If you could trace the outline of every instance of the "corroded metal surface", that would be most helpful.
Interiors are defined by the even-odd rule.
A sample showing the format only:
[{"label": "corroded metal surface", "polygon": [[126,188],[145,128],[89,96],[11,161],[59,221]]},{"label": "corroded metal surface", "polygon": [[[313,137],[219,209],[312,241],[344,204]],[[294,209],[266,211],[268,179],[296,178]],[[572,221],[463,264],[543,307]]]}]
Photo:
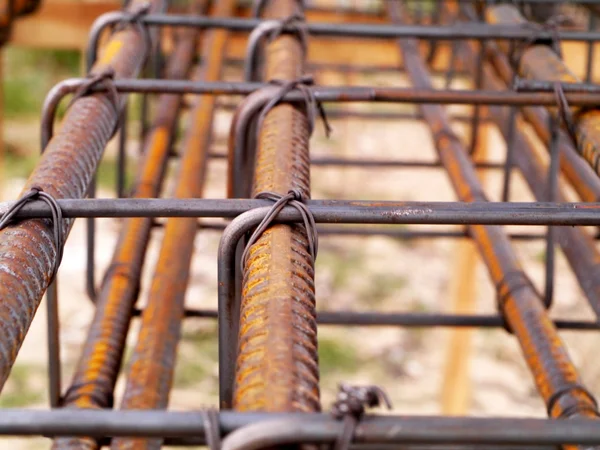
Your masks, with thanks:
[{"label": "corroded metal surface", "polygon": [[[3,306],[0,314],[0,387],[4,384],[43,294],[49,283],[57,255],[50,223],[42,220],[30,220],[8,228],[0,232],[0,301]],[[38,186],[55,198],[81,198],[86,192],[107,142],[112,135],[118,119],[108,94],[95,94],[78,99],[68,110],[60,130],[49,143],[40,162],[27,181],[23,192],[27,192],[32,186]],[[94,67],[92,73],[98,73],[109,67],[113,68],[117,76],[132,76],[138,71],[143,61],[143,38],[136,29],[128,28],[115,34],[105,47],[101,57]],[[72,224],[72,220],[65,220],[63,227],[64,235],[68,234]],[[153,10],[157,10],[161,3],[157,0],[151,4]],[[131,8],[138,6],[141,1],[133,1]]]},{"label": "corroded metal surface", "polygon": [[[113,391],[119,371],[134,305],[138,295],[143,262],[150,235],[152,220],[148,218],[129,218],[123,223],[111,263],[102,283],[97,300],[95,314],[72,382],[64,397],[63,406],[78,408],[105,408],[113,405]],[[182,100],[181,96],[171,95],[162,95],[159,100],[159,111],[146,140],[144,154],[132,191],[132,198],[151,198],[159,195],[175,131]],[[177,79],[186,78],[194,57],[198,32],[189,30],[183,32],[166,69],[166,78]],[[54,445],[54,449],[73,448],[97,448],[95,440],[79,439],[58,439]]]},{"label": "corroded metal surface", "polygon": [[[543,45],[535,44],[524,48],[518,57],[518,71],[521,76],[530,79],[571,83],[580,81],[567,67],[557,54],[547,45]],[[580,110],[572,108],[575,115],[575,122],[577,141],[577,149],[596,174],[600,175],[600,111],[594,110]],[[500,5],[486,9],[486,20],[493,24],[523,24],[527,21],[521,16],[517,9],[510,5]],[[506,43],[498,43],[505,52],[511,52]],[[550,108],[551,113],[557,114],[556,108]],[[536,35],[534,30],[531,35]]]},{"label": "corroded metal surface", "polygon": [[[181,322],[184,316],[184,297],[187,289],[197,227],[197,221],[193,218],[172,218],[167,222],[158,261],[153,276],[148,301],[143,313],[139,337],[127,373],[127,383],[120,409],[166,409],[172,382],[177,345],[180,337]],[[184,138],[183,155],[177,178],[178,182],[175,191],[175,198],[201,198],[204,184],[215,102],[214,97],[196,96],[188,122],[188,132]],[[223,63],[227,37],[227,31],[214,30],[208,32],[203,39],[204,54],[208,57],[199,69],[195,78],[210,81],[219,79]],[[126,439],[113,439],[111,449],[141,449],[160,448],[162,440]],[[228,16],[233,12],[235,0],[219,1],[214,16]]]},{"label": "corroded metal surface", "polygon": [[[577,415],[593,418],[597,417],[594,399],[580,389],[582,382],[554,326],[545,311],[540,296],[524,272],[502,227],[470,225],[469,230],[496,287],[499,299],[499,306],[509,328],[517,338],[539,391],[549,408],[549,416],[560,417],[566,410],[570,416]],[[466,150],[454,132],[443,107],[438,105],[420,105],[421,110],[435,138],[435,143],[440,159],[444,164],[459,200],[467,202],[485,202],[487,199],[478,180],[476,172]],[[432,88],[429,74],[422,60],[416,40],[405,39],[398,42],[403,55],[408,74],[414,86],[418,88]],[[402,23],[402,9],[398,5],[388,4],[389,15],[398,23]]]},{"label": "corroded metal surface", "polygon": [[[314,278],[314,266],[307,248],[308,242],[304,231],[300,226],[277,225],[268,229],[250,250],[243,281],[238,354],[233,407],[241,411],[318,411],[320,407],[319,399]],[[310,197],[310,181],[307,116],[303,110],[289,104],[282,104],[273,108],[267,115],[260,133],[255,166],[254,195],[262,191],[273,191],[284,195],[291,189],[300,189],[306,197]],[[266,45],[265,79],[293,80],[303,74],[304,56],[300,42],[295,35],[282,35]],[[294,0],[270,1],[265,18],[285,18],[296,12],[297,4]]]}]

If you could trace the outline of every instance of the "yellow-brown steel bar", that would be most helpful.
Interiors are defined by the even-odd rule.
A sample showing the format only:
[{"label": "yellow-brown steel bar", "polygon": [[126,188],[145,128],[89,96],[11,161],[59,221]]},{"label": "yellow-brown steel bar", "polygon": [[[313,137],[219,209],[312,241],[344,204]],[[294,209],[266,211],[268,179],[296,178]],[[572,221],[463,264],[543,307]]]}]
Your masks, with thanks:
[{"label": "yellow-brown steel bar", "polygon": [[[596,315],[600,318],[600,267],[597,263],[600,259],[600,254],[597,249],[593,238],[582,229],[574,227],[557,227],[556,232],[557,240],[590,304]],[[516,166],[520,169],[532,191],[539,201],[547,200],[545,190],[548,182],[544,179],[542,163],[531,145],[531,139],[525,131],[523,122],[519,119],[516,124],[514,141],[519,151],[513,151]],[[599,180],[595,175],[583,161],[575,152],[567,137],[563,135],[558,140],[561,162],[567,167],[568,179],[575,188],[579,187],[584,201],[594,201],[590,196],[594,195],[593,183],[588,183],[590,174],[596,180]],[[484,85],[487,90],[504,91],[509,83],[511,71],[507,57],[500,53],[492,42],[487,52],[489,64],[485,65],[483,69],[485,74]],[[542,125],[542,118],[548,119],[546,111],[540,108],[527,107],[522,109],[523,114],[536,129],[538,136],[543,132],[542,140],[547,137],[549,145],[550,137],[549,128]],[[491,117],[504,135],[507,139],[509,135],[506,123],[508,119],[501,107],[493,107]],[[458,58],[467,58],[466,65],[473,64],[477,49],[474,45],[466,45]],[[559,201],[566,201],[566,197],[559,193]]]},{"label": "yellow-brown steel bar", "polygon": [[[44,292],[49,285],[59,252],[53,236],[53,226],[48,220],[26,220],[0,231],[0,329],[0,387],[3,386]],[[35,185],[56,198],[80,198],[85,195],[107,143],[114,131],[119,115],[115,109],[109,93],[99,93],[80,98],[69,108],[60,128],[48,145],[41,160],[29,178],[22,192],[26,193]],[[105,47],[101,56],[92,69],[92,73],[97,74],[109,68],[113,68],[117,77],[131,77],[136,75],[144,60],[145,38],[138,28],[134,26],[115,33]],[[71,230],[72,220],[66,220],[61,225],[64,236]],[[150,2],[151,11],[157,11],[164,3],[160,0]],[[131,3],[132,12],[144,2],[136,0]]]},{"label": "yellow-brown steel bar", "polygon": [[[162,245],[151,286],[148,301],[143,313],[140,332],[127,375],[127,382],[121,409],[166,409],[172,382],[176,351],[184,312],[184,300],[189,278],[189,272],[194,246],[194,239],[197,232],[197,220],[193,218],[172,218],[167,221]],[[202,196],[207,164],[215,103],[215,96],[197,96],[188,121],[187,133],[184,139],[183,153],[174,198],[196,198]],[[222,68],[228,33],[224,30],[211,30],[204,37],[205,59],[195,78],[210,82],[219,80]],[[140,450],[160,447],[162,439],[137,439],[117,438],[112,441],[112,450]],[[236,0],[219,0],[214,13],[214,17],[227,17],[233,13]]]},{"label": "yellow-brown steel bar", "polygon": [[9,40],[12,22],[15,18],[21,16],[32,13],[38,8],[41,0],[2,0],[0,3],[0,46]]},{"label": "yellow-brown steel bar", "polygon": [[[300,226],[276,225],[268,229],[250,249],[243,281],[238,353],[233,402],[234,408],[241,411],[320,411],[314,276],[314,265],[309,252],[305,230]],[[308,199],[310,192],[309,144],[308,118],[302,107],[281,103],[272,109],[266,116],[258,141],[253,194],[270,190],[284,195],[291,189],[300,189]],[[265,79],[293,80],[303,75],[304,56],[300,40],[294,35],[281,35],[267,44],[265,52]],[[293,0],[268,1],[266,19],[283,19],[297,12],[301,2]]]},{"label": "yellow-brown steel bar", "polygon": [[[498,226],[470,225],[468,229],[479,250],[497,290],[501,311],[508,327],[517,338],[532,373],[538,389],[547,406],[551,417],[575,416],[597,417],[594,399],[587,393],[553,324],[543,306],[541,298],[524,272],[503,229]],[[451,124],[444,108],[439,105],[420,105],[421,111],[434,136],[435,145],[442,163],[446,169],[459,199],[466,202],[483,202],[487,201],[467,151],[452,130]],[[398,43],[403,55],[407,72],[414,86],[418,88],[433,89],[432,84],[415,39],[400,39]],[[402,5],[388,1],[387,6],[391,18],[398,23],[404,23]]]},{"label": "yellow-brown steel bar", "polygon": [[[96,303],[96,309],[72,383],[65,396],[63,406],[77,408],[104,408],[112,406],[112,397],[124,350],[126,338],[133,310],[138,294],[142,267],[151,230],[152,221],[148,218],[128,218],[123,223],[110,265],[103,280]],[[151,198],[159,195],[176,128],[177,120],[182,103],[182,96],[164,94],[159,97],[156,117],[145,141],[143,157],[132,192],[133,198]],[[166,77],[172,79],[182,79],[186,77],[192,64],[196,51],[198,32],[192,29],[182,31],[173,53],[169,58],[166,70]],[[74,439],[57,439],[54,449],[77,448],[96,448],[95,440],[82,438]],[[198,12],[204,11],[206,2],[200,2]]]},{"label": "yellow-brown steel bar", "polygon": [[[557,54],[547,45],[535,43],[518,52],[518,71],[521,76],[528,79],[549,81],[568,82],[576,82],[580,81],[568,68]],[[600,174],[600,110],[580,110],[572,107],[575,117],[575,131],[577,138],[577,150],[588,163],[596,174]],[[486,8],[486,19],[488,23],[497,24],[522,24],[527,23],[516,8],[510,5],[501,5]],[[498,45],[506,52],[510,51],[507,44],[499,41]],[[557,108],[551,108],[550,113],[557,114]],[[532,36],[535,37],[535,31],[532,31]]]}]

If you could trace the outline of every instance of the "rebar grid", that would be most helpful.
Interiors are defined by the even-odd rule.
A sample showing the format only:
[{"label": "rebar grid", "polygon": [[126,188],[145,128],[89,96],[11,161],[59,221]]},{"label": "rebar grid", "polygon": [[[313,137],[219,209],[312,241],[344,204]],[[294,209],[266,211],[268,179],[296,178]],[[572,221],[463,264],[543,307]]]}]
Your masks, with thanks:
[{"label": "rebar grid", "polygon": [[[147,3],[135,0],[123,11],[99,16],[90,33],[87,78],[65,80],[48,93],[41,120],[43,156],[22,192],[39,187],[56,199],[65,220],[53,224],[51,207],[35,200],[14,211],[13,223],[0,232],[0,388],[4,385],[43,294],[47,291],[50,411],[0,410],[0,435],[52,436],[54,449],[152,449],[167,445],[209,445],[231,449],[254,449],[293,444],[339,444],[351,439],[350,448],[398,446],[410,448],[546,448],[560,446],[600,446],[599,414],[594,394],[585,386],[557,329],[600,331],[600,256],[595,239],[583,226],[600,227],[600,137],[598,133],[600,86],[594,84],[593,45],[600,37],[593,25],[599,6],[590,1],[571,2],[589,10],[590,29],[577,29],[557,19],[563,13],[559,0],[535,0],[502,3],[477,0],[436,0],[430,3],[382,1],[374,9],[343,9],[356,20],[338,23],[312,22],[309,14],[333,11],[302,0],[254,1],[255,17],[248,17],[248,6],[231,1],[193,0],[184,15],[157,0]],[[364,415],[336,417],[321,413],[317,331],[320,325],[424,327],[503,327],[515,336],[550,419],[498,419]],[[273,202],[259,198],[265,190],[284,197],[290,190],[313,217],[320,235],[381,235],[409,239],[468,238],[475,243],[497,294],[498,315],[315,311],[322,299],[314,289],[315,265],[302,211],[285,205],[241,258],[248,237],[271,211]],[[319,119],[317,102],[325,103],[332,116],[361,116],[332,107],[337,103],[370,102],[416,104],[418,113],[369,115],[380,120],[416,119],[428,125],[439,158],[435,161],[310,157],[310,136]],[[62,386],[57,289],[51,274],[61,252],[52,236],[55,227],[67,236],[75,218],[93,218],[124,217],[111,263],[98,287],[94,278],[95,227],[88,228],[88,258],[85,277],[95,312],[72,380]],[[443,169],[452,183],[458,202],[360,201],[310,198],[310,169],[317,165],[396,169]],[[206,411],[167,412],[183,321],[197,318],[218,320],[220,412],[216,432]],[[117,199],[94,199],[93,179],[110,137],[127,131],[126,101],[129,93],[143,95],[142,157],[131,193],[124,195],[126,139],[119,139],[117,186]],[[198,231],[222,233],[218,254],[218,309],[189,309],[184,303]],[[330,37],[359,39],[373,45],[396,42],[402,67],[348,66],[311,63],[310,51]],[[596,318],[576,322],[550,317],[554,294],[554,246],[560,246]],[[411,82],[411,88],[311,85],[305,75],[324,69],[340,72],[403,72]],[[516,241],[537,239],[546,241],[545,291],[538,293],[512,247]],[[495,125],[508,146],[503,164],[475,160],[482,125]],[[228,199],[202,198],[208,163],[213,158],[227,161]],[[227,40],[237,33],[248,37],[244,75],[234,82],[223,80],[222,67],[241,67],[228,57]],[[162,242],[144,307],[137,306],[147,248],[155,230],[162,228]],[[562,58],[561,42],[586,43],[589,47],[584,80],[574,76]],[[226,153],[214,151],[213,117],[216,110],[234,110]],[[498,170],[503,177],[502,202],[490,202],[475,169]],[[510,202],[512,170],[519,169],[538,204]],[[122,368],[128,334],[135,316],[141,316],[140,332],[128,369]],[[63,97],[76,94],[58,131],[54,131],[55,114]],[[177,164],[173,197],[160,195],[170,163]],[[543,225],[546,233],[506,232],[503,225]],[[450,122],[459,119],[472,125],[468,140],[461,140]],[[550,161],[546,168],[531,137],[531,129],[547,149]],[[468,116],[450,116],[446,105],[473,105]],[[459,76],[470,81],[472,90],[449,89],[451,80]],[[462,230],[419,230],[418,225],[462,225]],[[121,373],[126,379],[124,397],[115,400],[115,386]],[[175,150],[178,127],[185,112],[186,118],[180,153]],[[448,64],[436,64],[436,54],[451,47]],[[447,88],[435,89],[430,77],[445,75]],[[153,68],[152,78],[134,79],[144,66]],[[227,225],[203,222],[207,218],[228,219]],[[565,190],[572,189],[581,201],[571,201]],[[100,48],[101,37],[110,31],[110,39]],[[156,114],[150,114],[149,103],[156,103]]]}]

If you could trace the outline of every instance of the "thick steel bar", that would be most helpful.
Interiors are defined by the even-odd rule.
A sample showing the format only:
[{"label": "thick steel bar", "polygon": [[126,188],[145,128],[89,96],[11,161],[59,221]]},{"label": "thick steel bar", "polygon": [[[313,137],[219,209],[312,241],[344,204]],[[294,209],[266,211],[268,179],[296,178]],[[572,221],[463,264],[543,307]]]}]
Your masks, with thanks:
[{"label": "thick steel bar", "polygon": [[[127,381],[121,409],[166,409],[172,384],[175,360],[184,312],[184,301],[188,283],[198,222],[193,218],[171,218],[167,222],[161,247],[141,325],[140,332],[127,375]],[[215,97],[199,96],[194,101],[190,114],[183,146],[183,154],[177,180],[174,198],[201,198],[204,187],[215,104]],[[211,81],[219,78],[221,74],[228,33],[222,30],[212,30],[203,36],[203,52],[207,57],[199,68],[197,77]],[[113,439],[111,450],[138,450],[158,448],[162,445],[162,440],[126,439]],[[235,0],[220,0],[214,11],[215,16],[226,16],[231,14],[235,7]]]},{"label": "thick steel bar", "polygon": [[[576,418],[566,421],[539,419],[439,417],[376,416],[368,415],[356,426],[355,443],[396,443],[433,444],[558,445],[565,443],[595,445],[600,444],[600,429],[596,421]],[[204,437],[204,417],[201,412],[133,411],[114,411],[92,410],[78,411],[63,409],[49,411],[4,409],[0,419],[0,435],[71,435],[167,437]],[[295,437],[304,436],[307,441],[322,440],[330,444],[340,435],[343,423],[326,414],[286,413],[244,413],[220,412],[220,429],[226,434],[251,424],[285,420],[289,423],[310,424],[309,428]],[[278,429],[271,426],[271,432]]]},{"label": "thick steel bar", "polygon": [[[582,383],[557,332],[543,307],[541,298],[524,272],[502,228],[490,226],[470,226],[469,229],[495,285],[499,298],[499,307],[508,327],[517,338],[541,395],[548,408],[548,414],[553,417],[578,415],[597,418],[595,400],[580,387]],[[487,201],[467,153],[452,129],[444,108],[436,105],[422,105],[421,109],[435,138],[436,147],[442,162],[446,165],[449,177],[460,200],[473,202],[483,202]],[[398,42],[411,80],[416,87],[431,87],[429,75],[420,55],[417,40],[405,39]],[[388,4],[388,11],[395,22],[403,23],[402,7],[397,4]]]},{"label": "thick steel bar", "polygon": [[[312,412],[320,410],[314,279],[314,263],[308,249],[307,231],[297,225],[275,225],[266,230],[254,245],[250,247],[243,277],[237,364],[232,407],[241,411],[295,411]],[[285,195],[291,189],[300,190],[306,198],[310,198],[310,187],[308,111],[292,104],[279,104],[267,113],[257,141],[255,176],[252,190],[254,195],[266,190]],[[300,40],[295,35],[282,35],[265,45],[265,79],[294,80],[303,75],[305,55]],[[267,3],[267,18],[284,19],[297,12],[298,2],[291,0],[278,0]]]},{"label": "thick steel bar", "polygon": [[[529,46],[522,51],[519,57],[519,65],[518,70],[520,75],[528,79],[548,81],[571,82],[576,82],[580,81],[566,66],[559,56],[548,46],[534,42],[534,44]],[[576,111],[575,120],[575,131],[577,139],[577,150],[596,173],[600,175],[600,125],[600,111],[595,109],[580,111]],[[488,8],[486,12],[486,20],[491,23],[510,24],[527,24],[526,20],[522,17],[517,9],[510,5],[501,5]],[[560,121],[558,108],[551,108],[550,112]],[[503,43],[498,43],[505,52],[509,50]]]},{"label": "thick steel bar", "polygon": [[[598,317],[600,317],[600,267],[598,263],[600,256],[592,237],[580,228],[566,227],[559,227],[555,231],[559,244],[589,301],[590,305]],[[547,199],[547,181],[545,175],[546,170],[532,143],[523,130],[522,123],[517,122],[514,131],[513,140],[514,150],[514,162],[523,174],[524,179],[537,199],[542,200]],[[503,107],[489,107],[489,114],[496,122],[502,134],[507,138],[509,133],[508,124],[509,116]],[[503,82],[499,79],[490,66],[486,66],[484,83],[487,88],[502,90],[506,88]],[[566,201],[564,194],[559,192],[556,200],[560,202]],[[472,52],[471,58],[475,57]]]},{"label": "thick steel bar", "polygon": [[[63,406],[77,408],[100,408],[112,406],[113,390],[121,363],[132,310],[138,295],[142,269],[153,220],[139,217],[126,219],[123,223],[111,263],[100,288],[94,315],[72,383],[65,396]],[[160,192],[182,102],[182,96],[164,94],[159,99],[157,116],[144,144],[145,149],[131,196],[136,199],[156,197]],[[166,74],[168,78],[183,78],[187,76],[194,57],[198,32],[188,29],[182,35],[167,65]],[[93,448],[97,445],[91,440],[64,439],[55,442],[54,449],[85,447]]]},{"label": "thick steel bar", "polygon": [[[49,283],[58,253],[53,236],[51,224],[43,220],[31,220],[9,227],[0,232],[0,302],[3,306],[0,316],[0,387],[3,386],[44,292]],[[118,114],[108,95],[96,94],[78,99],[68,110],[60,132],[51,140],[40,162],[27,181],[23,193],[28,192],[32,186],[38,186],[56,198],[80,198],[85,194],[105,147],[117,124]],[[114,34],[93,71],[97,73],[109,67],[114,69],[117,77],[131,77],[137,72],[143,61],[144,37],[134,28],[129,27]],[[67,220],[61,225],[65,236],[70,231],[72,220]],[[150,4],[155,11],[161,2],[156,0]],[[138,6],[141,2],[133,1],[132,7]]]},{"label": "thick steel bar", "polygon": [[[405,202],[349,200],[309,200],[307,203],[317,222],[324,223],[387,224],[481,224],[508,225],[600,225],[600,203],[562,203],[542,202],[536,203],[520,202],[516,203],[424,202]],[[160,217],[233,218],[250,210],[272,205],[266,200],[236,199],[99,199],[71,200],[58,200],[66,218],[89,217],[119,218],[136,217]],[[15,217],[23,219],[51,217],[50,209],[44,204],[32,202],[21,209]],[[295,222],[302,218],[295,209],[286,206],[277,217],[280,222]],[[0,206],[0,212],[4,212],[12,204],[4,201]]]},{"label": "thick steel bar", "polygon": [[[583,201],[591,202],[600,199],[600,179],[586,162],[578,154],[571,140],[564,131],[559,131],[560,168],[562,172],[572,185]],[[542,141],[548,146],[550,142],[551,134],[548,128],[548,111],[540,107],[528,106],[521,109],[523,115],[532,126]],[[501,78],[507,85],[512,84],[514,73],[506,56],[501,53],[497,45],[489,41],[486,45],[486,54]]]}]

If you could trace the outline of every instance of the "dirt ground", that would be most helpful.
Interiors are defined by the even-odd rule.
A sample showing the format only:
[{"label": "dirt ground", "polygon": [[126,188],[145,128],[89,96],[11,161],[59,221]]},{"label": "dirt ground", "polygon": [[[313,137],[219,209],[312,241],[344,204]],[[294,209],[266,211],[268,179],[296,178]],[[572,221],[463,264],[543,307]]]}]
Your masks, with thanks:
[{"label": "dirt ground", "polygon": [[[385,237],[345,237],[321,236],[316,275],[318,310],[447,312],[453,301],[450,291],[458,247],[457,241],[441,240],[404,241]],[[332,402],[338,382],[373,383],[383,386],[392,398],[395,414],[439,414],[441,389],[449,330],[425,329],[334,327],[319,328],[322,406],[326,410]],[[468,378],[471,395],[468,414],[478,416],[545,416],[545,411],[515,338],[502,330],[474,330]],[[456,200],[443,170],[312,167],[313,198],[445,201]],[[327,141],[319,124],[310,144],[314,156],[436,159],[428,127],[415,121],[373,121],[348,119],[331,121],[335,132]],[[179,347],[174,386],[169,409],[182,410],[217,404],[217,367],[216,326],[212,320],[190,319],[184,323],[183,339]],[[69,383],[93,310],[84,289],[85,234],[83,221],[77,221],[68,239],[59,276],[63,387]],[[45,303],[41,304],[0,400],[3,407],[47,408]],[[216,307],[217,249],[220,235],[213,231],[201,231],[195,240],[195,255],[186,300],[189,307]],[[593,315],[562,254],[558,252],[553,317],[590,319]],[[587,386],[595,393],[600,392],[600,366],[593,350],[599,341],[597,333],[561,332]],[[544,284],[544,243],[513,243],[526,270],[541,292]],[[97,279],[108,264],[120,225],[119,220],[98,220]],[[476,313],[495,313],[495,296],[485,268],[478,262],[473,275],[477,290]],[[372,76],[362,79],[321,73],[321,84],[366,83],[393,86],[407,85],[401,76]],[[222,160],[210,161],[206,198],[225,197],[225,166]],[[140,301],[144,302],[160,246],[161,230],[155,230],[147,257]],[[0,439],[0,447],[21,450],[49,448],[48,439]],[[506,149],[496,129],[491,129],[488,144],[488,160],[502,162]],[[231,114],[218,112],[215,123],[215,150],[222,150]],[[500,199],[502,175],[495,171],[487,175],[485,185],[491,200]],[[517,174],[512,189],[514,201],[532,201],[527,187]],[[15,199],[24,180],[11,178],[5,187],[4,199]],[[8,142],[23,139],[23,124],[7,125]],[[410,108],[377,106],[348,106],[367,111],[398,111]],[[35,124],[30,126],[32,141],[19,143],[35,150],[37,140]],[[137,148],[132,141],[128,151],[133,165]],[[129,336],[130,347],[136,340],[137,320]],[[115,399],[119,399],[124,384],[121,378]],[[108,198],[113,192],[104,190],[100,195]],[[466,127],[455,124],[465,135]],[[167,195],[173,186],[166,186]]]}]

